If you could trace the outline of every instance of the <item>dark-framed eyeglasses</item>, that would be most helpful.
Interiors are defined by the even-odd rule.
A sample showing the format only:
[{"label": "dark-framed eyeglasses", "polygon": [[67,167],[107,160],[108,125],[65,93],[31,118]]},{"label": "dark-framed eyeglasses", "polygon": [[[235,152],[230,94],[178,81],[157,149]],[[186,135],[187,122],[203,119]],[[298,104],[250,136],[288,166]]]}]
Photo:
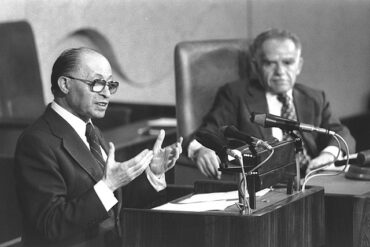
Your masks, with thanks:
[{"label": "dark-framed eyeglasses", "polygon": [[93,80],[93,81],[74,77],[65,75],[67,78],[80,81],[90,86],[90,90],[93,92],[101,93],[107,85],[110,92],[110,94],[112,94],[116,93],[117,90],[119,85],[119,82],[115,81],[106,81],[102,79],[97,79]]}]

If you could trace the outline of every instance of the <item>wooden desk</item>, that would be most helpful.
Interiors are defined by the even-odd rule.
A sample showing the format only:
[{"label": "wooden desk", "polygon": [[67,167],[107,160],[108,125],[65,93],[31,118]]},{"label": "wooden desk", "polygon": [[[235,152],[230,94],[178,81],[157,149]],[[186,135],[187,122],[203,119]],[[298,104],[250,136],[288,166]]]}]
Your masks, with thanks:
[{"label": "wooden desk", "polygon": [[[324,193],[322,188],[314,187],[309,189],[304,193],[298,193],[293,195],[281,194],[272,196],[261,199],[260,204],[266,203],[266,206],[259,208],[251,215],[241,215],[236,211],[227,211],[189,212],[134,209],[122,209],[123,246],[149,247],[170,247],[174,246],[181,247],[196,246],[207,247],[241,246],[248,247],[316,247],[324,245]],[[213,183],[207,190],[217,188]],[[222,184],[222,189],[226,188]],[[269,203],[269,198],[273,199]]]},{"label": "wooden desk", "polygon": [[334,176],[323,176],[312,178],[308,183],[309,185],[322,186],[325,191],[325,207],[326,229],[326,247],[362,247],[369,246],[370,240],[370,181],[351,180],[344,177],[344,174]]}]

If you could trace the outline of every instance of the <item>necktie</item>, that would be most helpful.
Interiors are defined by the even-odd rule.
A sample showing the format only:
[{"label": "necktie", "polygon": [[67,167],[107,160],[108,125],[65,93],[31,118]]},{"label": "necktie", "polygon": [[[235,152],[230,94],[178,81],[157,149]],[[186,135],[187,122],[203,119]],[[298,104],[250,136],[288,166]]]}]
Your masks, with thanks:
[{"label": "necktie", "polygon": [[90,150],[100,167],[104,170],[105,164],[105,162],[102,156],[102,155],[97,134],[96,135],[96,131],[91,123],[89,121],[86,126],[86,137],[88,142],[90,146]]},{"label": "necktie", "polygon": [[[90,150],[100,167],[104,170],[105,164],[105,162],[102,155],[97,134],[95,129],[91,123],[89,122],[86,126],[86,137],[88,142],[90,146]],[[118,204],[113,207],[112,210],[109,210],[108,214],[112,217],[114,218],[115,228],[117,232],[118,239],[112,236],[112,240],[111,238],[112,243],[118,243],[120,240],[121,234],[120,215],[120,211],[122,204],[122,199],[121,190],[115,190],[114,194],[118,201]]]},{"label": "necktie", "polygon": [[[291,120],[295,120],[296,121],[297,119],[294,107],[290,99],[289,95],[285,94],[278,94],[277,98],[282,104],[281,113],[281,117]],[[283,130],[283,140],[287,140],[291,139],[291,138],[288,131]]]},{"label": "necktie", "polygon": [[[278,94],[277,99],[282,103],[281,116],[281,117],[292,120],[297,120],[297,118],[294,106],[288,94]],[[308,164],[310,161],[310,157],[308,154],[303,144],[303,152],[298,153],[298,161],[300,165],[301,168],[305,168]],[[287,131],[283,131],[283,140],[291,140],[292,138],[289,134],[289,132]],[[302,138],[299,132],[294,132],[294,133]]]}]

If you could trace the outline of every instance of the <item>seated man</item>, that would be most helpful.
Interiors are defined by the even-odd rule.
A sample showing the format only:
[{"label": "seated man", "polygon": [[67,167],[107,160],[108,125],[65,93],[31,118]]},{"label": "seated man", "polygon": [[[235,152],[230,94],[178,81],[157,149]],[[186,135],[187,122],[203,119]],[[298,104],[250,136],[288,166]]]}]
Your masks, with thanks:
[{"label": "seated man", "polygon": [[48,105],[44,114],[21,135],[18,141],[15,156],[15,168],[17,191],[23,216],[23,231],[22,236],[23,246],[120,246],[120,220],[119,216],[122,205],[128,207],[149,207],[161,197],[166,186],[164,173],[173,167],[181,152],[182,137],[179,142],[165,148],[161,148],[165,133],[161,131],[152,150],[144,150],[133,158],[124,162],[116,162],[114,155],[115,151],[113,143],[107,144],[98,130],[92,123],[92,119],[104,117],[111,95],[115,93],[119,84],[112,80],[112,69],[107,59],[99,53],[89,48],[78,48],[64,51],[56,60],[52,69],[51,86],[55,101]]},{"label": "seated man", "polygon": [[[280,116],[334,131],[346,140],[352,153],[355,149],[355,141],[348,131],[333,114],[326,96],[323,91],[316,90],[304,85],[296,83],[297,76],[301,73],[303,62],[301,55],[301,42],[296,35],[284,30],[271,29],[258,35],[251,46],[252,66],[256,74],[256,78],[228,83],[220,88],[210,111],[205,117],[201,125],[197,131],[207,130],[217,133],[220,127],[227,125],[233,125],[241,131],[252,136],[265,140],[274,137],[281,141],[285,136],[280,128],[265,129],[251,122],[250,118],[251,112],[268,113]],[[305,152],[302,158],[301,167],[307,172],[333,161],[339,151],[337,143],[332,137],[315,133],[297,133],[302,136]],[[203,175],[210,177],[220,179],[221,175],[219,168],[220,160],[213,150],[203,146],[195,140],[191,140],[187,148],[188,155],[196,164]]]}]

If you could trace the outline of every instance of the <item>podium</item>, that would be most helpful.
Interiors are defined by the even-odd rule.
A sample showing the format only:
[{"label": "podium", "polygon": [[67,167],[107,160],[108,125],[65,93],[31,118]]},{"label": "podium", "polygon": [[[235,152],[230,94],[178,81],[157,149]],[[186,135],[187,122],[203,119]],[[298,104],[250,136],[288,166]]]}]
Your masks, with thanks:
[{"label": "podium", "polygon": [[[287,194],[285,188],[276,189],[257,199],[257,208],[249,215],[241,215],[237,209],[229,208],[223,211],[192,212],[174,211],[163,211],[152,209],[140,209],[126,208],[122,209],[122,224],[123,246],[150,247],[196,246],[209,247],[240,246],[249,247],[314,247],[323,246],[325,242],[324,192],[323,188],[313,186],[302,192]],[[237,184],[231,183],[207,181],[203,183],[196,183],[194,187],[194,193],[229,191],[237,189]]]}]

